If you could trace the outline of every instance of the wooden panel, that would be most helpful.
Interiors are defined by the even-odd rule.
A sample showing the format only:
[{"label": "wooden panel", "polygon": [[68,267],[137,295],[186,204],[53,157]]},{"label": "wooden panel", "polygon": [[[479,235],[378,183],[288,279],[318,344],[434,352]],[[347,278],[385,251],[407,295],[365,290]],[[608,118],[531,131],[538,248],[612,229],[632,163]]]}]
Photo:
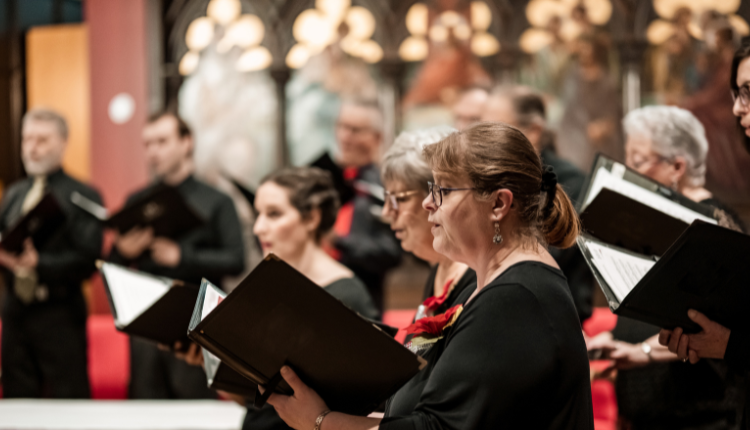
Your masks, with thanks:
[{"label": "wooden panel", "polygon": [[90,122],[90,93],[88,32],[85,24],[47,26],[32,28],[27,35],[27,95],[29,108],[44,107],[54,109],[66,117],[69,128],[69,144],[63,163],[65,170],[73,176],[83,181],[89,181],[91,177]]}]

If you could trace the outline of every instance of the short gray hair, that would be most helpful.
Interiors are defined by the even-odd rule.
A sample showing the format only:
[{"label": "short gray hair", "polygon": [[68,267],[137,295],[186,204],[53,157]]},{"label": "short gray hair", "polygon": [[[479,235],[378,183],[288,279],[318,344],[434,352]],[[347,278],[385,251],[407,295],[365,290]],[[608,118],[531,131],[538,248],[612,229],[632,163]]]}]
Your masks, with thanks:
[{"label": "short gray hair", "polygon": [[703,186],[705,182],[706,166],[706,159],[708,151],[708,143],[703,125],[690,111],[673,106],[648,106],[634,110],[627,114],[623,121],[625,133],[630,136],[639,136],[647,138],[651,141],[653,150],[661,156],[671,161],[678,156],[683,157],[687,162],[686,175],[691,186]]},{"label": "short gray hair", "polygon": [[45,122],[50,122],[55,124],[58,130],[59,135],[65,140],[67,140],[69,135],[69,131],[66,119],[59,113],[53,110],[45,108],[37,108],[27,111],[23,118],[23,123],[30,120],[33,120]]},{"label": "short gray hair", "polygon": [[423,130],[402,132],[395,140],[384,156],[381,165],[381,174],[384,181],[397,180],[403,182],[411,189],[420,189],[427,192],[427,181],[433,181],[432,170],[423,157],[423,150],[425,146],[439,142],[457,131],[453,127],[442,126]]}]

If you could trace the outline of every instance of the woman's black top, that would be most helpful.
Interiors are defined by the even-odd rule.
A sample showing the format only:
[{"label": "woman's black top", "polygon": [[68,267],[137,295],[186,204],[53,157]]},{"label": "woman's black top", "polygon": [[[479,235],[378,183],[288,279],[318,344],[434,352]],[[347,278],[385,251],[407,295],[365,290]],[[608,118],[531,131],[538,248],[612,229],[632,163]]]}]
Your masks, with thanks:
[{"label": "woman's black top", "polygon": [[[380,424],[380,430],[475,429],[594,429],[587,354],[576,309],[562,272],[540,262],[521,262],[512,266],[481,290],[465,307],[455,324],[446,330],[445,337],[423,353],[429,364],[392,397],[386,409],[386,416]],[[458,301],[464,303],[472,294],[471,289],[465,289]]]},{"label": "woman's black top", "polygon": [[[710,199],[705,199],[699,202],[702,204],[713,208],[722,211],[724,216],[726,217],[730,224],[734,224],[741,232],[745,233],[746,229],[744,223],[740,218],[738,214],[731,208],[720,201],[714,198],[708,198]],[[719,225],[726,227],[732,227],[730,225],[726,225],[720,220]],[[720,215],[719,218],[723,218]]]},{"label": "woman's black top", "polygon": [[[725,363],[720,360],[702,359],[695,365],[678,361],[666,363],[653,363],[644,367],[628,370],[619,370],[615,386],[620,416],[630,421],[634,429],[691,428],[701,426],[700,428],[726,428],[737,420],[737,409],[740,405],[740,380],[733,372],[729,372]],[[615,339],[635,344],[642,342],[659,332],[659,327],[624,317],[618,317],[616,327],[612,332]]]},{"label": "woman's black top", "polygon": [[[449,294],[445,302],[438,307],[434,312],[435,316],[443,313],[448,309],[458,304],[463,304],[458,300],[462,292],[469,287],[473,293],[477,280],[475,271],[469,268],[467,268],[463,275],[455,282],[453,284],[453,289]],[[430,271],[425,287],[422,301],[434,296],[434,285],[439,265],[435,265]]]},{"label": "woman's black top", "polygon": [[[335,281],[323,288],[330,294],[339,300],[353,310],[361,315],[374,320],[380,320],[380,315],[371,297],[364,284],[357,277],[352,278],[346,278]],[[278,415],[273,407],[267,404],[263,408],[259,409],[249,405],[242,427],[243,430],[288,430],[292,428],[287,426]]]}]

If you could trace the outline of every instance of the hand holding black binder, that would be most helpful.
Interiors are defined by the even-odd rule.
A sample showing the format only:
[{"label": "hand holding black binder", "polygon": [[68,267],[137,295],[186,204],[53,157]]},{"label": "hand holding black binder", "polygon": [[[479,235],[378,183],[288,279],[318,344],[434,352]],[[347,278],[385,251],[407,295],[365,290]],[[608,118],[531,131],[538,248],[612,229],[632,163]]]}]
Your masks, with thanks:
[{"label": "hand holding black binder", "polygon": [[579,236],[578,243],[604,293],[614,313],[665,328],[682,327],[687,332],[698,332],[701,328],[687,317],[688,309],[696,309],[726,327],[732,328],[747,324],[747,304],[750,300],[750,267],[746,264],[750,249],[750,236],[701,221],[694,221],[661,258],[634,253],[605,243],[587,234]]},{"label": "hand holding black binder", "polygon": [[185,200],[176,188],[165,185],[159,185],[143,196],[129,203],[117,213],[108,218],[105,208],[75,192],[70,201],[105,223],[105,226],[125,233],[135,227],[151,227],[154,231],[154,236],[176,238],[204,224],[204,220]]},{"label": "hand holding black binder", "polygon": [[189,329],[190,338],[242,375],[267,390],[258,405],[272,392],[291,394],[291,389],[280,377],[280,368],[285,365],[291,366],[303,380],[323,398],[331,409],[352,414],[367,414],[388,398],[421,369],[424,361],[382,331],[365,320],[286,263],[271,255],[255,268],[226,299],[220,300],[208,281],[203,281]]},{"label": "hand holding black binder", "polygon": [[19,219],[15,224],[0,235],[0,248],[15,254],[19,253],[23,250],[24,242],[27,238],[31,238],[36,249],[40,248],[56,233],[58,229],[65,221],[65,215],[53,194],[47,193],[42,198],[37,205],[33,208],[24,216]]},{"label": "hand holding black binder", "polygon": [[191,344],[185,332],[185,328],[191,320],[193,307],[198,296],[198,286],[186,284],[181,281],[156,276],[126,268],[112,263],[98,262],[116,327],[119,331],[155,342],[171,346],[180,341],[185,349]]},{"label": "hand holding black binder", "polygon": [[589,182],[579,205],[580,218],[584,230],[601,241],[641,254],[662,256],[672,244],[696,218],[705,222],[716,224],[711,208],[695,202],[630,169],[623,165],[600,154],[597,158],[589,178]]}]

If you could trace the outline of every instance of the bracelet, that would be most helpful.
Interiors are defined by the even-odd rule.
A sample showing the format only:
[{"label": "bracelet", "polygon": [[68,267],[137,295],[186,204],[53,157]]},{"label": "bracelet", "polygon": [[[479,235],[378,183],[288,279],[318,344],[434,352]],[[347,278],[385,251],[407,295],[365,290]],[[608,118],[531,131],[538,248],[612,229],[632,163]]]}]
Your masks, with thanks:
[{"label": "bracelet", "polygon": [[314,430],[320,430],[324,418],[330,413],[331,413],[331,410],[327,410],[323,412],[316,418],[315,425],[313,429]]}]

